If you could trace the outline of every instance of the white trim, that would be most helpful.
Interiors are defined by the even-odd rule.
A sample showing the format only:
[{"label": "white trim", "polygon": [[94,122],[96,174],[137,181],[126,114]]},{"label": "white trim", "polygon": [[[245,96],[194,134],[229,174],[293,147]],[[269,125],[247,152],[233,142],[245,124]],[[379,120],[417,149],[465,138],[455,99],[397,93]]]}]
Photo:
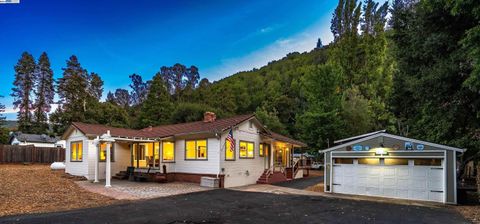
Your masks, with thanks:
[{"label": "white trim", "polygon": [[444,151],[444,155],[445,159],[443,159],[443,165],[442,163],[444,170],[444,176],[443,174],[444,182],[443,180],[444,184],[443,189],[444,193],[444,197],[443,202],[446,203],[447,201],[447,181],[448,177],[447,168],[447,151]]},{"label": "white trim", "polygon": [[[421,144],[427,145],[438,148],[460,152],[464,152],[467,150],[454,147],[428,142],[410,138],[384,133],[379,133],[374,135],[373,135],[353,141],[342,144],[323,150],[319,150],[319,152],[323,153],[335,150],[344,147],[351,145],[371,139],[378,137],[388,137],[400,140],[406,141],[410,141]],[[423,150],[426,151],[430,151],[428,150]]]},{"label": "white trim", "polygon": [[348,138],[338,140],[334,141],[334,145],[335,144],[351,140],[361,138],[367,137],[375,134],[381,133],[385,133],[386,132],[385,128],[384,130],[380,130],[378,131],[372,132],[365,134],[360,135]]},{"label": "white trim", "polygon": [[330,176],[329,191],[330,193],[333,192],[333,159],[331,153],[330,156]]},{"label": "white trim", "polygon": [[332,154],[332,159],[333,157],[338,158],[445,158],[442,156],[344,156],[340,155],[334,156]]},{"label": "white trim", "polygon": [[323,181],[324,185],[324,192],[328,192],[326,190],[325,182],[326,184],[326,175],[327,177],[326,172],[327,167],[326,164],[327,166],[326,159],[326,153],[324,153],[324,166],[325,164],[324,169],[324,183]]},{"label": "white trim", "polygon": [[[399,152],[403,153],[408,152],[425,152],[429,153],[431,152],[438,153],[442,153],[446,151],[442,150],[421,150],[423,151],[417,150],[392,150],[394,151],[389,151],[387,152],[392,152],[396,153]],[[373,153],[376,151],[336,151],[333,153]]]},{"label": "white trim", "polygon": [[454,204],[457,204],[457,174],[456,165],[457,167],[456,158],[456,152],[453,152],[453,162],[452,166],[454,171]]}]

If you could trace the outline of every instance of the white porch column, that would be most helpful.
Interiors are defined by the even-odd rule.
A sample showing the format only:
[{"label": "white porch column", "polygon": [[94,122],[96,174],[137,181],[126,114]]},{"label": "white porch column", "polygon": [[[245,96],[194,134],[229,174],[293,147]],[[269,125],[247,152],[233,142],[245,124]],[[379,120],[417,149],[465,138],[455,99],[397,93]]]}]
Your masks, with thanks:
[{"label": "white porch column", "polygon": [[111,154],[111,150],[110,148],[112,143],[110,142],[106,142],[106,183],[105,187],[111,187],[111,182],[110,184],[111,178]]},{"label": "white porch column", "polygon": [[96,148],[95,146],[96,151],[95,156],[95,168],[94,183],[98,183],[99,181],[99,155],[100,141],[99,136],[97,136],[97,137],[94,141]]},{"label": "white porch column", "polygon": [[114,144],[115,140],[111,137],[110,132],[111,131],[107,130],[107,133],[101,136],[103,142],[104,141],[106,144],[106,182],[105,187],[107,188],[111,187],[111,145]]}]

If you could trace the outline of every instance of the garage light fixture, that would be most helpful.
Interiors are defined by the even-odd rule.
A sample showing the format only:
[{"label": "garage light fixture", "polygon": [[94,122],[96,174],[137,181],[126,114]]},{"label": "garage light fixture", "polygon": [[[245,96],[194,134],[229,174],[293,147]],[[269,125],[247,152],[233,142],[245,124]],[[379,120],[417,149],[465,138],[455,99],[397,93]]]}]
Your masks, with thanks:
[{"label": "garage light fixture", "polygon": [[376,148],[375,150],[375,154],[378,155],[387,155],[388,153],[385,148]]}]

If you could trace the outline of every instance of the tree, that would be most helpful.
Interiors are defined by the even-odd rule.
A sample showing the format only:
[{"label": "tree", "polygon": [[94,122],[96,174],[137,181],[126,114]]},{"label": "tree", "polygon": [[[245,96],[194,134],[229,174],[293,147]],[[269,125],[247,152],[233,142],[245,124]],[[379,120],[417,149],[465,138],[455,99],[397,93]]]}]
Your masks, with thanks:
[{"label": "tree", "polygon": [[318,38],[316,46],[316,49],[321,49],[323,46],[322,42],[320,38]]},{"label": "tree", "polygon": [[36,68],[35,77],[35,84],[36,88],[35,92],[36,96],[35,102],[33,107],[34,111],[34,115],[35,127],[32,128],[32,132],[40,133],[44,133],[48,128],[48,114],[51,110],[51,106],[54,102],[54,87],[53,72],[50,66],[50,62],[47,55],[44,51],[38,60],[38,64]]},{"label": "tree", "polygon": [[[463,164],[471,160],[480,158],[480,118],[478,114],[480,107],[479,99],[480,95],[475,83],[476,75],[475,70],[477,66],[475,56],[478,49],[478,42],[472,43],[478,37],[476,31],[478,27],[480,2],[476,1],[452,1],[444,0],[436,2],[422,1],[415,3],[399,0],[394,2],[391,21],[392,33],[391,38],[394,45],[394,55],[397,63],[391,100],[392,110],[397,117],[402,120],[404,126],[409,126],[409,136],[413,137],[469,149],[464,154]],[[472,49],[465,49],[469,45]],[[463,165],[459,167],[461,173]]]},{"label": "tree", "polygon": [[102,94],[103,88],[103,82],[99,76],[94,73],[88,74],[87,70],[82,67],[76,56],[72,55],[67,62],[66,68],[63,68],[63,77],[59,78],[57,87],[57,91],[60,99],[60,105],[56,111],[51,115],[51,119],[55,126],[55,130],[61,133],[71,122],[78,121],[83,122],[88,120],[91,121],[95,121],[95,110],[99,108],[98,104]]},{"label": "tree", "polygon": [[192,93],[195,88],[196,88],[200,78],[199,72],[197,67],[191,66],[188,68],[184,65],[178,63],[170,67],[162,66],[159,73],[162,77],[164,81],[167,85],[167,88],[170,94],[172,94],[175,99],[180,100],[186,100]]},{"label": "tree", "polygon": [[[4,105],[0,103],[0,144],[8,144],[9,136],[9,131],[8,129],[4,127],[6,118],[3,114],[5,111],[5,105]],[[0,98],[2,98],[4,97],[0,95]]]},{"label": "tree", "polygon": [[167,86],[163,79],[161,75],[157,74],[154,77],[151,83],[149,92],[145,101],[142,105],[141,110],[139,114],[139,126],[141,127],[154,126],[162,124],[168,124],[171,117],[171,113],[173,109],[173,105],[170,94],[167,89]]},{"label": "tree", "polygon": [[264,125],[270,130],[280,134],[289,135],[284,124],[283,125],[277,115],[278,113],[275,109],[271,112],[267,111],[267,109],[263,107],[258,107],[255,113],[256,116],[262,123]]},{"label": "tree", "polygon": [[310,66],[302,79],[303,93],[307,100],[307,107],[305,112],[297,115],[297,126],[300,133],[300,138],[306,142],[308,142],[310,147],[317,149],[327,148],[328,143],[344,135],[343,128],[344,125],[340,116],[342,95],[340,89],[341,81],[341,77],[338,69],[331,65],[325,64],[326,65]]},{"label": "tree", "polygon": [[103,92],[103,86],[104,82],[103,81],[98,74],[92,72],[88,77],[89,81],[88,90],[88,92],[92,98],[93,97],[97,101],[101,99]]},{"label": "tree", "polygon": [[130,95],[128,91],[129,90],[119,88],[118,90],[117,88],[114,94],[110,92],[108,93],[107,97],[107,101],[114,103],[119,106],[125,109],[126,109],[129,107],[130,103]]},{"label": "tree", "polygon": [[[1,102],[0,104],[0,127],[4,126],[5,125],[6,117],[3,113],[5,112],[5,107],[6,109],[5,104],[4,106]],[[1,96],[0,94],[0,98],[3,98],[2,94]]]},{"label": "tree", "polygon": [[205,111],[209,111],[214,112],[217,116],[218,119],[222,116],[219,111],[213,108],[197,103],[191,103],[185,102],[187,103],[181,103],[177,104],[171,116],[171,123],[183,123],[188,122],[199,121],[203,120]]},{"label": "tree", "polygon": [[11,96],[15,98],[13,104],[15,109],[18,108],[19,110],[17,117],[18,121],[19,130],[23,132],[29,132],[32,125],[31,110],[33,108],[31,96],[34,87],[35,73],[35,69],[36,65],[33,56],[27,52],[24,52],[19,60],[15,66],[15,78],[13,84],[12,92]]},{"label": "tree", "polygon": [[146,99],[149,89],[149,83],[147,82],[143,82],[141,75],[133,74],[129,76],[132,81],[133,82],[129,85],[132,90],[131,95],[130,93],[131,99],[131,104],[134,106],[142,104],[145,99]]}]

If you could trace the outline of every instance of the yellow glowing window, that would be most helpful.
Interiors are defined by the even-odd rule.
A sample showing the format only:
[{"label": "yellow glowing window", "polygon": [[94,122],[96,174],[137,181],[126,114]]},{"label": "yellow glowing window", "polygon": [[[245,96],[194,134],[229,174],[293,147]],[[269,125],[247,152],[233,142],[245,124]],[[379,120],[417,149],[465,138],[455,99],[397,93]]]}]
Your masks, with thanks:
[{"label": "yellow glowing window", "polygon": [[175,160],[174,151],[174,142],[173,142],[166,141],[162,142],[162,161],[168,162],[172,162]]},{"label": "yellow glowing window", "polygon": [[333,160],[334,164],[353,164],[353,159],[345,158],[334,158]]},{"label": "yellow glowing window", "polygon": [[358,159],[358,164],[367,165],[378,165],[380,164],[380,160],[377,158],[362,158]]},{"label": "yellow glowing window", "polygon": [[82,161],[83,157],[83,143],[80,141],[76,142],[71,142],[71,148],[70,146],[71,154],[71,161]]},{"label": "yellow glowing window", "polygon": [[226,140],[225,145],[225,160],[235,160],[235,148],[232,148],[231,146],[231,142],[228,140]]},{"label": "yellow glowing window", "polygon": [[239,158],[254,158],[254,143],[252,142],[240,141],[239,156]]},{"label": "yellow glowing window", "polygon": [[385,158],[384,161],[384,165],[408,165],[408,159],[396,159],[398,158],[393,159],[389,158]]},{"label": "yellow glowing window", "polygon": [[160,144],[159,142],[155,142],[154,145],[154,154],[155,162],[158,166],[158,163],[160,155]]},{"label": "yellow glowing window", "polygon": [[185,159],[190,160],[206,160],[207,158],[207,140],[187,140],[185,144]]},{"label": "yellow glowing window", "polygon": [[270,145],[266,144],[261,143],[259,146],[259,156],[261,157],[265,157],[263,156],[268,155],[268,152],[269,146]]},{"label": "yellow glowing window", "polygon": [[[106,149],[107,144],[106,143],[102,143],[100,144],[99,161],[101,162],[105,162],[107,153],[106,155],[107,147]],[[114,149],[113,144],[110,144],[110,155],[111,157],[110,159],[113,163],[114,159]]]}]

